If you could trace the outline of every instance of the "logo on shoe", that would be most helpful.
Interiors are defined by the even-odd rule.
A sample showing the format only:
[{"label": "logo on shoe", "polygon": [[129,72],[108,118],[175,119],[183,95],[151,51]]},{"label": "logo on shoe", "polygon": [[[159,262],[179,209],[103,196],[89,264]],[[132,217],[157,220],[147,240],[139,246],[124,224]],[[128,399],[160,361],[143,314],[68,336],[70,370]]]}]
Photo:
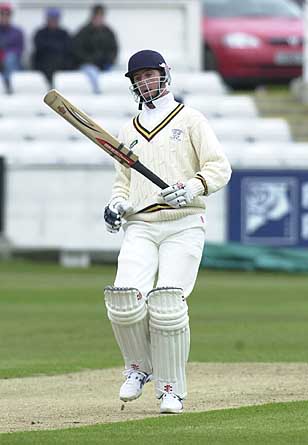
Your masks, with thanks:
[{"label": "logo on shoe", "polygon": [[173,391],[173,389],[171,384],[166,384],[164,387],[164,391],[168,393],[174,392]]},{"label": "logo on shoe", "polygon": [[139,369],[139,365],[137,364],[133,364],[135,363],[131,364],[130,366],[133,370],[138,371]]},{"label": "logo on shoe", "polygon": [[140,291],[137,295],[137,300],[141,300],[142,299],[142,295]]}]

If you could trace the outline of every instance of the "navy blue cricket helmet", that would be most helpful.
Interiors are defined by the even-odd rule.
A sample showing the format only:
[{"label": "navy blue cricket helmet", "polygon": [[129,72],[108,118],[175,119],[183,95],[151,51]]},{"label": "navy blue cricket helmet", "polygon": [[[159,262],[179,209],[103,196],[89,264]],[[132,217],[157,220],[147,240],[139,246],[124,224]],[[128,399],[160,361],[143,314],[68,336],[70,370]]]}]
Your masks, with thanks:
[{"label": "navy blue cricket helmet", "polygon": [[162,71],[163,75],[169,78],[169,69],[166,62],[161,54],[155,51],[151,50],[141,50],[130,57],[128,64],[128,70],[125,76],[129,78],[133,82],[133,76],[136,71],[143,69],[158,69]]}]

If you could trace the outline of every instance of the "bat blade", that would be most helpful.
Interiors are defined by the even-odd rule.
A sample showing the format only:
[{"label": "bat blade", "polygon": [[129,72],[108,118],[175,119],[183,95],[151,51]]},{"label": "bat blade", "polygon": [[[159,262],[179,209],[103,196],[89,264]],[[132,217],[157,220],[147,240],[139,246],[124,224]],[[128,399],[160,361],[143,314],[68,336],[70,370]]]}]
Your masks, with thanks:
[{"label": "bat blade", "polygon": [[57,90],[53,89],[46,94],[43,101],[52,109],[73,126],[119,162],[128,167],[132,167],[138,160],[138,156],[122,144],[106,130],[101,127],[85,113],[79,109],[70,102],[62,95]]},{"label": "bat blade", "polygon": [[127,168],[133,168],[159,187],[163,189],[169,186],[165,182],[140,162],[137,155],[135,154],[106,130],[100,126],[85,113],[79,109],[74,105],[59,92],[52,88],[44,97],[44,101],[47,105],[78,130],[111,156]]}]

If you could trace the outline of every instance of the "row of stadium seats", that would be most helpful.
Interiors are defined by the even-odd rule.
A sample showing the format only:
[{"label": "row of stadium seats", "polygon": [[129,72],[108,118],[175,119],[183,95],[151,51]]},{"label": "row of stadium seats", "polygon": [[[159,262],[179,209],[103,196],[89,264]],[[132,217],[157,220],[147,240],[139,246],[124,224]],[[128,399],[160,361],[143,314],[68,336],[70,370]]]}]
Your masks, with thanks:
[{"label": "row of stadium seats", "polygon": [[[253,143],[262,141],[267,142],[290,142],[292,138],[288,123],[283,119],[278,118],[232,119],[209,119],[211,125],[219,139],[223,142],[240,141]],[[48,117],[38,120],[38,118],[25,118],[21,119],[7,118],[0,119],[0,133],[2,142],[23,141],[71,141],[84,140],[85,136],[55,114],[55,117]],[[126,122],[126,118],[112,118],[100,115],[101,116],[93,116],[95,120],[112,134],[117,135],[120,128]]]},{"label": "row of stadium seats", "polygon": [[[186,94],[183,101],[188,106],[195,108],[204,113],[206,117],[211,118],[229,117],[232,118],[253,118],[257,117],[258,113],[255,103],[252,98],[247,95],[227,96],[229,95],[217,96],[209,96],[205,97],[195,94]],[[67,97],[73,104],[90,115],[106,115],[116,117],[133,117],[137,112],[137,104],[127,94],[122,96],[115,96],[111,95],[107,96],[87,95],[68,95]],[[50,117],[54,113],[45,104],[41,95],[33,95],[30,99],[29,95],[7,95],[0,98],[0,119],[6,117],[13,117],[11,118],[36,116],[43,117]]]},{"label": "row of stadium seats", "polygon": [[[16,142],[8,144],[0,143],[0,154],[5,156],[9,165],[41,165],[74,166],[79,165],[83,167],[102,166],[110,169],[113,165],[113,160],[109,155],[89,141],[66,142],[59,144],[50,142],[46,143],[38,142]],[[232,165],[237,167],[256,168],[308,168],[308,143],[284,142],[275,143],[263,142],[252,144],[242,142],[234,143],[226,142],[224,145],[224,150]]]},{"label": "row of stadium seats", "polygon": [[[172,75],[172,89],[175,95],[182,95],[190,93],[194,93],[212,95],[221,95],[227,93],[227,89],[220,76],[215,72],[180,72]],[[58,71],[54,77],[54,87],[64,94],[82,94],[89,95],[93,94],[88,78],[82,73],[78,71]],[[16,72],[12,75],[12,88],[15,94],[43,94],[50,88],[41,72],[35,71],[22,71]],[[127,96],[129,85],[129,80],[125,78],[122,72],[116,71],[109,71],[101,74],[99,78],[99,82],[102,95],[120,95],[124,94]],[[3,82],[0,82],[0,94],[4,94],[4,87]]]}]

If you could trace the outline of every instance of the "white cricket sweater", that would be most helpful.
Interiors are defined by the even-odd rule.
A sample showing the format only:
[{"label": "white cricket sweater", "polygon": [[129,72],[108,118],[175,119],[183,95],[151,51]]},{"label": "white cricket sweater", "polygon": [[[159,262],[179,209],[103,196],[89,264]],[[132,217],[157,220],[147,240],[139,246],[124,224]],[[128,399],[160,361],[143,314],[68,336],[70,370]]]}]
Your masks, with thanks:
[{"label": "white cricket sweater", "polygon": [[151,109],[146,106],[139,115],[124,125],[119,134],[119,140],[132,149],[142,163],[167,183],[171,185],[179,181],[184,183],[191,179],[197,178],[193,183],[197,197],[188,205],[179,209],[172,208],[166,204],[158,196],[160,189],[137,171],[127,168],[115,162],[116,174],[112,192],[112,199],[119,197],[126,199],[132,204],[133,212],[125,216],[125,220],[160,221],[165,221],[177,219],[188,215],[203,212],[205,208],[204,198],[200,195],[209,195],[215,192],[227,184],[231,175],[231,168],[219,142],[205,117],[198,111],[182,105],[175,101],[172,93],[155,100],[155,109]]}]

